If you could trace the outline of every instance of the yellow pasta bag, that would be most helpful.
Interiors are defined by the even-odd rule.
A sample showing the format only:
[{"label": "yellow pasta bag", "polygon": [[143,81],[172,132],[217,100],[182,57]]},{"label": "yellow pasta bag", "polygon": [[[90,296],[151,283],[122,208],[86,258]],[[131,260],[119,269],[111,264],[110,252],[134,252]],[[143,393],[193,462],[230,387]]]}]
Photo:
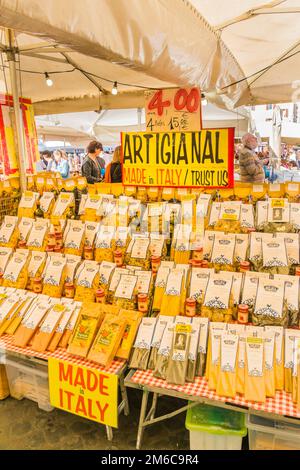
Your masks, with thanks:
[{"label": "yellow pasta bag", "polygon": [[155,286],[152,307],[152,314],[155,316],[160,312],[161,308],[161,306],[167,283],[168,276],[170,272],[170,268],[168,267],[164,267],[160,266],[158,270],[155,282]]},{"label": "yellow pasta bag", "polygon": [[50,260],[48,264],[45,269],[43,281],[43,289],[42,293],[51,297],[58,298],[62,297],[64,285],[66,277],[66,261],[63,257],[53,256]]},{"label": "yellow pasta bag", "polygon": [[245,400],[264,403],[266,399],[266,391],[264,371],[264,343],[263,338],[253,337],[246,337],[246,359],[245,366],[246,364],[245,373]]},{"label": "yellow pasta bag", "polygon": [[41,175],[37,175],[36,177],[35,175],[35,187],[41,196],[45,188],[45,177]]},{"label": "yellow pasta bag", "polygon": [[284,391],[284,352],[283,331],[284,333],[283,327],[273,326],[265,326],[266,332],[274,332],[275,336],[275,362],[274,366],[275,370],[275,386],[276,390],[280,391]]},{"label": "yellow pasta bag", "polygon": [[137,189],[136,198],[139,200],[143,203],[147,203],[148,200],[147,187],[138,186]]},{"label": "yellow pasta bag", "polygon": [[14,344],[19,347],[26,347],[33,337],[39,326],[41,322],[46,315],[48,311],[51,306],[46,302],[40,302],[42,303],[37,303],[23,319],[14,336]]},{"label": "yellow pasta bag", "polygon": [[165,292],[162,299],[160,311],[161,315],[171,316],[175,316],[180,314],[182,303],[182,290],[184,287],[184,274],[182,270],[174,269],[170,271],[168,276],[167,281]]},{"label": "yellow pasta bag", "polygon": [[58,220],[68,218],[73,218],[74,212],[74,194],[72,193],[62,192],[64,193],[60,193],[54,207],[52,212],[51,221],[54,225]]},{"label": "yellow pasta bag", "polygon": [[269,198],[282,198],[284,194],[285,190],[285,186],[284,184],[276,183],[269,183],[268,188],[268,194]]},{"label": "yellow pasta bag", "polygon": [[220,370],[217,381],[216,392],[219,396],[223,396],[233,398],[236,396],[237,388],[237,357],[239,337],[237,335],[227,334],[221,334],[220,345]]},{"label": "yellow pasta bag", "polygon": [[5,297],[1,303],[0,324],[0,337],[1,337],[11,322],[14,315],[22,306],[23,303],[20,298],[18,294],[14,294],[6,298]]},{"label": "yellow pasta bag", "polygon": [[234,298],[232,290],[233,277],[229,276],[220,272],[219,274],[211,275],[209,279],[203,302],[201,309],[201,316],[209,319],[215,322],[231,322],[234,314]]},{"label": "yellow pasta bag", "polygon": [[72,336],[74,330],[77,324],[82,305],[82,303],[80,302],[76,302],[76,304],[75,309],[66,325],[65,330],[64,330],[61,338],[58,344],[58,347],[65,349],[66,349]]},{"label": "yellow pasta bag", "polygon": [[40,194],[29,191],[25,191],[23,194],[19,204],[18,211],[18,217],[23,217],[34,218],[34,216],[37,206],[37,202],[39,195]]},{"label": "yellow pasta bag", "polygon": [[299,183],[290,182],[286,182],[285,185],[284,197],[287,198],[290,203],[295,203],[299,202]]},{"label": "yellow pasta bag", "polygon": [[45,251],[47,246],[48,240],[48,235],[50,228],[50,222],[46,219],[39,219],[34,222],[31,230],[28,237],[27,242],[27,246],[29,250],[40,251]]},{"label": "yellow pasta bag", "polygon": [[128,246],[128,251],[131,248],[130,254],[127,263],[133,266],[140,267],[146,270],[149,270],[151,265],[150,239],[147,237],[140,237],[133,239],[133,244]]},{"label": "yellow pasta bag", "polygon": [[105,293],[105,297],[106,296],[108,291],[111,278],[116,267],[116,264],[114,263],[104,261],[100,263],[99,272],[99,288],[103,289]]},{"label": "yellow pasta bag", "polygon": [[26,186],[28,191],[32,191],[35,192],[36,190],[35,181],[34,176],[28,176],[27,179],[27,184]]},{"label": "yellow pasta bag", "polygon": [[88,186],[86,178],[82,176],[78,176],[76,184],[77,184],[77,189],[83,194],[85,194],[87,191]]},{"label": "yellow pasta bag", "polygon": [[53,192],[44,192],[41,197],[39,201],[40,203],[40,208],[43,212],[44,214],[44,218],[49,219],[51,218],[51,215],[55,205],[55,196]]},{"label": "yellow pasta bag", "polygon": [[18,218],[14,216],[10,216],[6,215],[2,224],[0,228],[0,246],[5,247],[15,248],[17,245],[19,237],[18,222]]},{"label": "yellow pasta bag", "polygon": [[295,348],[295,342],[300,339],[300,331],[293,329],[285,329],[284,353],[284,374],[285,372],[284,388],[287,393],[292,393],[293,387],[293,382],[292,378],[295,356],[294,358]]},{"label": "yellow pasta bag", "polygon": [[124,262],[124,260],[126,251],[129,245],[130,241],[130,232],[129,227],[125,226],[118,226],[114,234],[111,245],[112,250],[113,254],[116,250],[119,250],[122,254],[122,258]]},{"label": "yellow pasta bag", "polygon": [[118,316],[126,321],[126,325],[125,329],[120,345],[117,350],[114,356],[127,360],[129,358],[131,351],[140,323],[142,316],[141,312],[136,312],[134,311],[121,309]]},{"label": "yellow pasta bag", "polygon": [[101,206],[102,199],[102,195],[98,194],[88,194],[85,203],[84,212],[80,218],[84,221],[91,221],[96,222],[100,220],[100,215],[99,217],[98,212]]},{"label": "yellow pasta bag", "polygon": [[113,183],[115,184],[111,184],[110,192],[114,197],[118,197],[122,195],[123,193],[123,187],[122,183]]},{"label": "yellow pasta bag", "polygon": [[64,234],[64,253],[72,255],[82,256],[85,238],[85,226],[82,221],[72,220],[68,220],[66,228]]},{"label": "yellow pasta bag", "polygon": [[111,194],[111,185],[110,183],[106,183],[100,182],[102,183],[97,183],[93,185],[96,188],[97,194]]},{"label": "yellow pasta bag", "polygon": [[13,249],[12,248],[2,247],[0,249],[0,285],[2,285],[2,277],[9,260],[13,253]]},{"label": "yellow pasta bag", "polygon": [[134,186],[124,186],[124,191],[123,191],[125,196],[130,197],[136,197],[136,189],[138,189]]},{"label": "yellow pasta bag", "polygon": [[268,186],[267,184],[263,184],[259,183],[261,184],[253,184],[251,188],[251,191],[249,201],[256,203],[258,201],[263,200],[265,199],[268,192]]},{"label": "yellow pasta bag", "polygon": [[234,187],[234,195],[236,200],[240,200],[246,202],[248,199],[252,189],[252,185],[251,183],[247,183],[235,182]]},{"label": "yellow pasta bag", "polygon": [[[105,278],[103,283],[103,281],[101,277],[100,276],[101,283],[101,287],[104,283],[104,287],[102,287],[106,293],[106,303],[111,304],[113,303],[114,298],[116,289],[117,289],[120,279],[121,275],[126,274],[130,274],[130,270],[116,267],[112,269],[113,268],[106,267],[108,268],[105,268],[104,278]],[[108,279],[108,283],[106,287],[106,282]],[[103,267],[100,271],[101,273],[102,271]],[[112,265],[112,263],[108,264]]]},{"label": "yellow pasta bag", "polygon": [[220,336],[222,334],[221,333],[227,329],[227,325],[225,323],[217,322],[213,322],[209,324],[209,331],[207,349],[207,359],[206,364],[205,377],[208,382],[209,378],[210,372],[212,357],[212,334],[215,333],[219,333]]},{"label": "yellow pasta bag", "polygon": [[28,281],[28,266],[30,258],[30,254],[28,250],[24,250],[21,252],[16,252],[10,259],[7,265],[3,275],[3,279],[2,286],[5,287],[12,287],[20,289],[25,289]]},{"label": "yellow pasta bag", "polygon": [[79,301],[83,301],[94,302],[95,298],[95,294],[99,286],[100,279],[99,268],[99,264],[94,261],[86,261],[81,264],[76,274],[75,285],[76,288],[75,293],[75,300]]},{"label": "yellow pasta bag", "polygon": [[98,262],[107,261],[112,262],[114,261],[112,245],[112,241],[115,233],[116,228],[113,226],[101,226],[95,241],[95,260]]},{"label": "yellow pasta bag", "polygon": [[66,305],[63,307],[65,307],[64,311],[55,330],[55,332],[51,339],[51,340],[47,348],[48,351],[53,352],[57,349],[58,345],[62,338],[68,324],[74,312],[76,307],[71,305]]},{"label": "yellow pasta bag", "polygon": [[131,274],[121,274],[117,287],[115,291],[112,304],[127,310],[135,310],[137,306],[136,285],[137,287],[138,277]]},{"label": "yellow pasta bag", "polygon": [[271,397],[272,399],[275,395],[275,388],[276,390],[275,383],[275,332],[269,331],[265,331],[263,336],[264,342],[264,357],[265,381],[266,397]]},{"label": "yellow pasta bag", "polygon": [[115,315],[106,314],[93,344],[89,352],[88,357],[89,360],[96,362],[106,367],[109,367],[120,345],[126,326],[126,319]]},{"label": "yellow pasta bag", "polygon": [[44,252],[33,252],[30,259],[28,267],[28,280],[27,284],[26,289],[31,290],[33,290],[33,282],[34,278],[40,278],[42,275],[46,264],[47,254]]}]

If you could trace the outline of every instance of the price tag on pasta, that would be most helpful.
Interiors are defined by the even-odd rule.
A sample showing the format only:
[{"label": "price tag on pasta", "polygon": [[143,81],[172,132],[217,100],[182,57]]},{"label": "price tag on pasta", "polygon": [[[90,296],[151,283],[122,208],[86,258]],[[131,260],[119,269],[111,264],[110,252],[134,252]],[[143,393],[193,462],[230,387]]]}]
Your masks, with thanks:
[{"label": "price tag on pasta", "polygon": [[277,199],[272,199],[271,203],[271,207],[274,208],[283,208],[285,206],[285,202],[284,199],[283,199],[275,198]]},{"label": "price tag on pasta", "polygon": [[262,185],[254,184],[253,187],[253,193],[262,193],[264,190],[264,186]]}]

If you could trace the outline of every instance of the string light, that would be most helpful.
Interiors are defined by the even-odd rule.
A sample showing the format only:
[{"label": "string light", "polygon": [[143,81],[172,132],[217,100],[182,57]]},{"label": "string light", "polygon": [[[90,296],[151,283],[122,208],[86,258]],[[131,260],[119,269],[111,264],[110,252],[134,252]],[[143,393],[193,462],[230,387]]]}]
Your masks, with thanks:
[{"label": "string light", "polygon": [[46,83],[48,87],[54,86],[53,85],[53,80],[50,78],[48,73],[46,71],[45,75]]},{"label": "string light", "polygon": [[201,95],[201,100],[202,106],[207,106],[208,102],[203,92]]},{"label": "string light", "polygon": [[118,94],[117,83],[115,80],[112,90],[111,94],[112,93],[113,95],[117,95]]}]

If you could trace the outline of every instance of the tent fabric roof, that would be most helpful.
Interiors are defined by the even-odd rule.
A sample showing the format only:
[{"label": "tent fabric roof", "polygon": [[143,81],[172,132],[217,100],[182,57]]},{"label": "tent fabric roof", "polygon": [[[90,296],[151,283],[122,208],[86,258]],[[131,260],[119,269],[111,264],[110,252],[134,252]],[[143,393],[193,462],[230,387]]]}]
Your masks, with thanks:
[{"label": "tent fabric roof", "polygon": [[[77,111],[85,105],[93,110],[98,100],[97,85],[105,90],[99,102],[103,108],[119,107],[128,105],[127,93],[131,91],[131,98],[135,97],[135,106],[143,106],[143,92],[138,86],[127,87],[120,83],[156,88],[183,85],[200,86],[212,102],[233,106],[291,101],[298,89],[295,83],[300,65],[300,46],[298,28],[300,17],[299,0],[276,0],[261,4],[262,0],[213,0],[76,0],[76,7],[72,0],[28,0],[21,2],[14,0],[0,0],[0,26],[13,28],[20,33],[17,39],[21,54],[21,68],[46,72],[72,69],[74,63],[81,69],[113,81],[118,80],[120,92],[117,97],[104,93],[111,90],[112,84],[90,75],[94,84],[77,70],[66,74],[54,75],[55,86],[46,90],[44,76],[30,74],[30,80],[22,80],[24,94],[32,97],[38,112],[45,113],[54,108],[62,101],[65,108]],[[49,60],[41,60],[41,56],[46,56]]]}]

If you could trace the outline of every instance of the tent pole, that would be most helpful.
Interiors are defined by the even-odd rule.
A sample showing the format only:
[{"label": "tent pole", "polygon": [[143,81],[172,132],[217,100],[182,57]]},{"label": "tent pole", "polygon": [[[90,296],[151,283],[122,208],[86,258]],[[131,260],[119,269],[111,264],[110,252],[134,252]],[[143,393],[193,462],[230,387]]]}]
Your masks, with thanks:
[{"label": "tent pole", "polygon": [[138,122],[139,131],[141,131],[142,119],[142,110],[141,108],[137,108]]},{"label": "tent pole", "polygon": [[14,36],[14,32],[10,29],[6,29],[6,40],[8,48],[7,53],[7,60],[9,64],[9,69],[11,85],[11,90],[13,98],[14,109],[16,128],[18,149],[17,153],[18,157],[20,180],[20,185],[22,193],[26,188],[26,178],[25,167],[26,149],[24,135],[23,121],[22,114],[19,102],[19,94],[17,78],[15,57]]}]

